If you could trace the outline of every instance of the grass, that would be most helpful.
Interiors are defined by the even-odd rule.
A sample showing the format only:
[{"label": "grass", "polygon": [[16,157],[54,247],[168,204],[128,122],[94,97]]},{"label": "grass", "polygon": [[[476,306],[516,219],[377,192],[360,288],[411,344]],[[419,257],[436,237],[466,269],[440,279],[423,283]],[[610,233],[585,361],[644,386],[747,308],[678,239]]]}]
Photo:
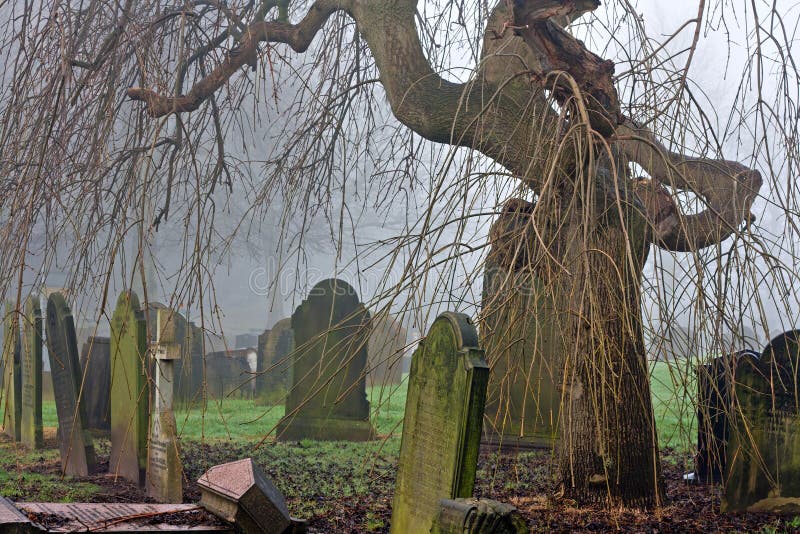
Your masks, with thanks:
[{"label": "grass", "polygon": [[[340,499],[356,500],[369,498],[376,484],[388,484],[392,480],[399,450],[407,383],[368,388],[367,394],[373,411],[372,420],[382,440],[364,443],[302,441],[298,443],[274,443],[274,428],[284,412],[283,406],[257,406],[253,401],[238,399],[209,402],[207,409],[177,410],[176,419],[183,449],[192,453],[183,461],[188,480],[194,480],[211,465],[252,455],[260,465],[268,466],[269,473],[292,504],[293,513],[306,517],[329,513]],[[652,365],[650,380],[660,445],[683,451],[689,451],[696,439],[696,425],[693,407],[694,373],[687,364],[658,362]],[[52,473],[22,472],[16,468],[52,462],[58,458],[58,450],[27,452],[6,442],[0,455],[0,494],[13,499],[34,494],[38,500],[67,501],[83,501],[101,490],[95,485],[59,477]],[[58,426],[54,402],[44,402],[43,418],[45,427]],[[385,519],[378,514],[365,518],[365,528],[381,529]],[[514,486],[521,481],[506,480],[504,475],[501,486]],[[484,473],[489,478],[498,474]]]},{"label": "grass", "polygon": [[[283,405],[258,406],[251,400],[225,399],[221,401],[209,401],[207,409],[176,410],[176,421],[181,439],[189,441],[227,441],[231,440],[258,442],[273,430],[284,413]],[[680,450],[690,448],[696,441],[696,419],[694,409],[696,390],[694,366],[688,360],[681,362],[655,362],[651,364],[650,382],[659,441],[662,447],[671,447]],[[373,412],[372,421],[380,435],[400,435],[406,396],[406,381],[399,385],[386,385],[369,388],[367,392]],[[43,407],[44,426],[57,427],[57,419],[54,402],[44,402]]]}]

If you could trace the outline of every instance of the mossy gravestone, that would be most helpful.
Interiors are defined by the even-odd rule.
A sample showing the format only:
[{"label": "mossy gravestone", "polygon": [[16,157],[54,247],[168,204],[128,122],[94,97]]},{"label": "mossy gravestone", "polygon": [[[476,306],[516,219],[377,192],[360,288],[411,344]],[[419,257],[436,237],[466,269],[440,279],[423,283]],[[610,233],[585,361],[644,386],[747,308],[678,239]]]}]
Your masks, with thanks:
[{"label": "mossy gravestone", "polygon": [[110,398],[111,420],[111,448],[109,469],[111,473],[118,475],[138,485],[144,485],[147,459],[147,435],[149,400],[150,395],[146,373],[148,361],[146,320],[140,307],[138,298],[134,292],[124,292],[119,296],[116,308],[111,321],[111,394]]},{"label": "mossy gravestone", "polygon": [[563,334],[554,324],[556,315],[545,291],[538,287],[525,272],[507,274],[504,270],[487,267],[484,284],[485,290],[483,299],[484,321],[481,325],[481,345],[485,348],[491,370],[487,395],[484,440],[496,448],[552,448],[556,438],[561,394],[556,384],[558,372],[545,357],[547,347],[564,345]]},{"label": "mossy gravestone", "polygon": [[6,303],[4,314],[4,332],[2,358],[3,362],[3,400],[2,405],[4,433],[14,441],[20,441],[21,437],[22,395],[21,362],[21,346],[19,332],[19,317],[12,303]]},{"label": "mossy gravestone", "polygon": [[72,313],[61,292],[55,292],[48,297],[46,325],[47,342],[57,414],[59,423],[58,436],[62,467],[65,474],[77,476],[84,476],[96,472],[96,459],[91,436],[86,430],[86,415],[81,401],[81,378],[76,337]]},{"label": "mossy gravestone", "polygon": [[25,308],[25,315],[22,327],[23,336],[22,351],[22,415],[21,442],[31,449],[43,448],[42,398],[42,387],[43,353],[42,346],[43,342],[42,315],[38,296],[28,298]]},{"label": "mossy gravestone", "polygon": [[107,435],[110,430],[110,384],[111,380],[110,359],[110,338],[94,336],[90,336],[83,345],[81,353],[81,367],[85,376],[84,401],[86,408],[88,429]]},{"label": "mossy gravestone", "polygon": [[489,369],[479,348],[476,330],[465,314],[445,312],[437,318],[413,355],[409,379],[399,463],[393,505],[391,533],[429,532],[439,512],[439,501],[443,499],[468,498],[472,496],[476,472]]},{"label": "mossy gravestone", "polygon": [[800,413],[798,407],[798,374],[800,362],[800,331],[795,330],[780,335],[765,348],[760,360],[751,357],[739,358],[733,383],[730,439],[727,448],[727,465],[729,469],[722,506],[723,511],[755,511],[800,514]]},{"label": "mossy gravestone", "polygon": [[277,439],[283,441],[304,439],[362,441],[373,439],[375,432],[369,421],[369,403],[366,397],[365,370],[367,359],[366,341],[369,327],[369,314],[350,285],[340,280],[328,279],[317,284],[291,317],[295,343],[292,366],[292,385],[286,399],[286,413],[277,426]]}]

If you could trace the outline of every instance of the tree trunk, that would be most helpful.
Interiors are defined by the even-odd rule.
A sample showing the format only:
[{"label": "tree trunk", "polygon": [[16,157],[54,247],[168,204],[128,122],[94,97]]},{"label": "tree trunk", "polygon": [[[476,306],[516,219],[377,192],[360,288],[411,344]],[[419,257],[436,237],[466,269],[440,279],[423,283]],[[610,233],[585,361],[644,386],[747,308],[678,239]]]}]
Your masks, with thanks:
[{"label": "tree trunk", "polygon": [[[601,503],[637,508],[652,508],[664,502],[660,466],[643,339],[640,302],[642,268],[649,250],[648,225],[632,202],[625,202],[626,191],[611,197],[592,187],[590,193],[575,185],[572,191],[544,192],[533,205],[516,199],[507,203],[504,213],[491,229],[492,251],[487,261],[487,285],[484,297],[484,319],[492,317],[503,306],[525,304],[534,315],[527,323],[537,357],[547,361],[561,399],[556,446],[563,496],[584,503]],[[505,331],[489,319],[484,332],[488,348],[508,347],[513,328]],[[603,183],[599,180],[577,180],[573,183]],[[520,300],[521,287],[531,292]]]}]

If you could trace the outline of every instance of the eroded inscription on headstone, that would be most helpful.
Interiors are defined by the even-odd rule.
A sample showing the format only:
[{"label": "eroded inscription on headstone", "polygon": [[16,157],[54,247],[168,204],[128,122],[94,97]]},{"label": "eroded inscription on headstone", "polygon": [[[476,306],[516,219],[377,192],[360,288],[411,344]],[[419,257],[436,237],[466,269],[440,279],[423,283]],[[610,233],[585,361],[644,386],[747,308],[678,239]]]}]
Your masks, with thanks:
[{"label": "eroded inscription on headstone", "polygon": [[6,303],[3,317],[4,332],[2,358],[3,362],[3,401],[2,405],[4,433],[16,442],[21,440],[22,390],[21,363],[21,346],[19,332],[20,323],[17,311],[11,303]]},{"label": "eroded inscription on headstone", "polygon": [[86,417],[81,401],[81,379],[76,338],[72,313],[63,295],[58,291],[48,297],[46,325],[47,342],[56,407],[59,422],[58,437],[62,468],[67,475],[85,476],[96,471],[96,460],[92,440],[86,429]]},{"label": "eroded inscription on headstone", "polygon": [[482,350],[478,349],[477,332],[467,316],[459,313],[445,312],[437,318],[413,355],[407,397],[399,462],[393,505],[391,532],[395,534],[410,532],[429,532],[438,513],[440,499],[471,498],[474,485],[489,371]]},{"label": "eroded inscription on headstone", "polygon": [[118,475],[138,485],[144,485],[147,459],[147,435],[149,400],[150,395],[146,373],[148,362],[146,321],[140,307],[138,298],[134,292],[124,292],[119,296],[111,324],[111,395],[110,399],[111,419],[111,435],[110,472]]},{"label": "eroded inscription on headstone", "polygon": [[779,335],[765,348],[760,360],[752,358],[737,363],[732,392],[732,406],[730,439],[727,448],[728,475],[725,481],[725,492],[722,504],[723,511],[750,511],[800,514],[800,415],[798,411],[798,366],[800,362],[800,331],[795,330]]},{"label": "eroded inscription on headstone", "polygon": [[34,449],[43,448],[42,398],[43,342],[43,329],[41,309],[38,296],[33,296],[28,299],[26,304],[24,321],[22,327],[23,336],[22,351],[22,421],[21,440],[29,448]]},{"label": "eroded inscription on headstone", "polygon": [[155,351],[156,366],[154,373],[155,388],[153,396],[154,409],[152,414],[148,448],[147,478],[146,487],[148,495],[160,502],[175,503],[182,502],[182,466],[178,449],[177,432],[174,414],[174,363],[181,358],[181,345],[176,326],[176,314],[169,309],[159,309],[157,313]]},{"label": "eroded inscription on headstone", "polygon": [[338,279],[328,279],[317,284],[291,317],[295,343],[292,367],[292,385],[286,399],[286,414],[277,426],[277,440],[294,440],[305,439],[363,441],[373,439],[375,432],[369,420],[369,403],[366,397],[365,371],[367,359],[366,341],[369,327],[369,314],[350,285]]},{"label": "eroded inscription on headstone", "polygon": [[558,351],[564,343],[563,335],[555,326],[554,305],[548,295],[524,272],[508,272],[491,262],[491,256],[487,261],[484,282],[483,308],[485,312],[484,321],[481,325],[481,344],[485,349],[491,370],[487,395],[484,440],[496,448],[552,448],[555,442],[561,397],[557,385],[556,373],[546,355]]}]

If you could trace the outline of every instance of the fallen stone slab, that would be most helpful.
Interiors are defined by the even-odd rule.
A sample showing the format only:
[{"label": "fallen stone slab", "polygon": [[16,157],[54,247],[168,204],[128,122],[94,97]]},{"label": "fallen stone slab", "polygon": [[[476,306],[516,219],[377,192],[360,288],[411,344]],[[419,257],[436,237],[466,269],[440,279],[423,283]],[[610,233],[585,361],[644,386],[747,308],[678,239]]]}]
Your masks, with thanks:
[{"label": "fallen stone slab", "polygon": [[27,516],[15,507],[13,502],[0,496],[0,531],[4,534],[26,534],[35,532],[39,532],[39,529],[35,528]]},{"label": "fallen stone slab", "polygon": [[[233,528],[199,506],[191,504],[138,504],[116,503],[25,503],[13,504],[35,529],[20,532],[79,532],[83,531],[100,532],[141,532],[148,533],[184,531],[195,532],[233,533]],[[5,524],[0,524],[0,532],[6,533]]]},{"label": "fallen stone slab", "polygon": [[200,504],[212,513],[229,522],[234,524],[246,534],[284,534],[305,532],[305,522],[290,517],[283,495],[272,483],[250,457],[249,458],[212,467],[197,480],[201,490],[201,499]]}]

